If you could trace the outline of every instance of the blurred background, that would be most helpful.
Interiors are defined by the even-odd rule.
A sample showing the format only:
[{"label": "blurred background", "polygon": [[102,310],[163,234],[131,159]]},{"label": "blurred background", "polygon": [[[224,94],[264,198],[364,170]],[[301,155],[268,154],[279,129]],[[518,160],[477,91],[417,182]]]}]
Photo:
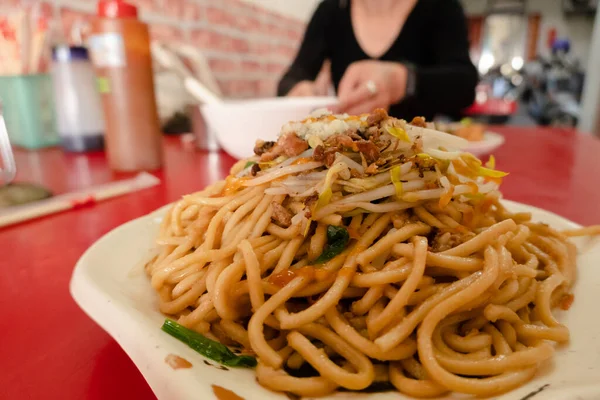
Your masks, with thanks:
[{"label": "blurred background", "polygon": [[[482,76],[477,98],[471,114],[487,116],[494,123],[526,124],[556,124],[574,126],[581,120],[581,105],[583,89],[589,62],[591,41],[598,0],[461,0],[468,19],[472,59]],[[174,49],[181,48],[185,64],[212,90],[222,96],[235,99],[275,96],[278,81],[296,53],[307,22],[319,0],[227,0],[219,1],[197,0],[131,0],[138,6],[141,20],[149,24],[151,39]],[[96,2],[89,0],[65,0],[47,1],[3,0],[0,5],[0,25],[4,30],[2,45],[6,48],[15,34],[10,32],[10,16],[17,12],[34,13],[44,20],[48,43],[85,44],[96,14]],[[155,79],[160,117],[163,123],[193,101],[171,73],[155,66]],[[328,80],[325,72],[319,79]]]},{"label": "blurred background", "polygon": [[[517,124],[555,124],[576,126],[581,118],[581,103],[584,83],[590,59],[591,43],[598,1],[566,0],[462,0],[468,18],[471,47],[471,56],[482,77],[479,89],[479,100],[483,101],[485,97],[502,98],[515,102],[515,107],[506,122]],[[504,122],[501,117],[497,122]]]}]

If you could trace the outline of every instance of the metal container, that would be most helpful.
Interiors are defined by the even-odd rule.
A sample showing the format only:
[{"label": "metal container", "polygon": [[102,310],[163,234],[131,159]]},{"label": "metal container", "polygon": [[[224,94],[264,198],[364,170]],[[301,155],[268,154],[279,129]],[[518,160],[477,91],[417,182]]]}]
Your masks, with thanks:
[{"label": "metal container", "polygon": [[209,128],[205,121],[199,106],[192,106],[190,109],[190,116],[192,124],[192,130],[196,138],[196,142],[197,148],[208,151],[217,151],[221,148],[216,138],[214,130]]}]

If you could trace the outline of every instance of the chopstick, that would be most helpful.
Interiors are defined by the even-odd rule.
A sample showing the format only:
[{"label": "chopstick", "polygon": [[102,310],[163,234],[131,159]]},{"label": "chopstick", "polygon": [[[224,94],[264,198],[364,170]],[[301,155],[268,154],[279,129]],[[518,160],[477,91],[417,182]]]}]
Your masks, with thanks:
[{"label": "chopstick", "polygon": [[42,62],[41,62],[46,44],[46,38],[48,34],[48,22],[46,18],[40,15],[40,4],[36,3],[26,11],[18,11],[8,15],[0,17],[0,75],[36,74],[41,72]]},{"label": "chopstick", "polygon": [[47,33],[47,21],[44,19],[39,19],[36,24],[36,28],[33,37],[30,50],[29,63],[29,69],[30,73],[39,73],[41,67],[40,63],[42,58],[42,54],[46,43]]},{"label": "chopstick", "polygon": [[32,203],[8,208],[0,211],[0,228],[26,221],[28,220],[94,204],[101,201],[155,186],[160,183],[160,179],[146,172],[142,172],[133,178],[96,186],[90,188],[75,192],[68,193]]},{"label": "chopstick", "polygon": [[10,26],[9,20],[7,19],[2,21],[3,23],[0,29],[0,53],[3,58],[4,69],[2,73],[8,75],[14,74],[18,73],[18,51],[16,41],[15,32]]},{"label": "chopstick", "polygon": [[15,16],[13,16],[16,29],[16,38],[17,50],[19,55],[18,60],[18,70],[20,74],[28,74],[29,60],[30,34],[30,20],[23,11],[19,11]]}]

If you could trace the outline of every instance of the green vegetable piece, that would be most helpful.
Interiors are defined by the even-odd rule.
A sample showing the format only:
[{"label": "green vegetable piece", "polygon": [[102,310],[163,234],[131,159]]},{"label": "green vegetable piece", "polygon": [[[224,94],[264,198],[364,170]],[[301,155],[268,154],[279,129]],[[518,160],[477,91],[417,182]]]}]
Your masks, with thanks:
[{"label": "green vegetable piece", "polygon": [[161,329],[165,332],[186,344],[191,348],[206,357],[212,360],[220,363],[226,366],[235,367],[247,367],[251,368],[256,366],[257,362],[255,358],[250,356],[239,356],[233,353],[227,346],[207,338],[204,336],[181,325],[176,322],[166,318]]},{"label": "green vegetable piece", "polygon": [[349,241],[350,237],[348,231],[343,227],[329,225],[327,228],[327,244],[321,255],[315,260],[315,263],[320,264],[324,263],[332,259],[336,256],[343,252],[347,245]]},{"label": "green vegetable piece", "polygon": [[258,163],[254,161],[249,161],[245,164],[244,169],[245,169],[254,165]]}]

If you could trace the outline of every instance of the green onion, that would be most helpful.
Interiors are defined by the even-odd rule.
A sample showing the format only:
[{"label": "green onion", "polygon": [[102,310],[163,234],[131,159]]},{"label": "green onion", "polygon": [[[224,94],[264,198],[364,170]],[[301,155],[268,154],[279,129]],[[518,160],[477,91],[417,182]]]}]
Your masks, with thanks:
[{"label": "green onion", "polygon": [[202,355],[210,359],[226,366],[235,367],[255,367],[257,363],[256,358],[249,356],[239,356],[235,354],[226,346],[220,343],[207,338],[204,336],[181,325],[174,321],[166,319],[161,329],[165,332],[184,343]]},{"label": "green onion", "polygon": [[327,228],[327,244],[321,255],[315,260],[315,263],[320,264],[324,263],[332,259],[336,256],[343,252],[347,245],[349,241],[350,237],[348,231],[343,227],[329,225]]}]

